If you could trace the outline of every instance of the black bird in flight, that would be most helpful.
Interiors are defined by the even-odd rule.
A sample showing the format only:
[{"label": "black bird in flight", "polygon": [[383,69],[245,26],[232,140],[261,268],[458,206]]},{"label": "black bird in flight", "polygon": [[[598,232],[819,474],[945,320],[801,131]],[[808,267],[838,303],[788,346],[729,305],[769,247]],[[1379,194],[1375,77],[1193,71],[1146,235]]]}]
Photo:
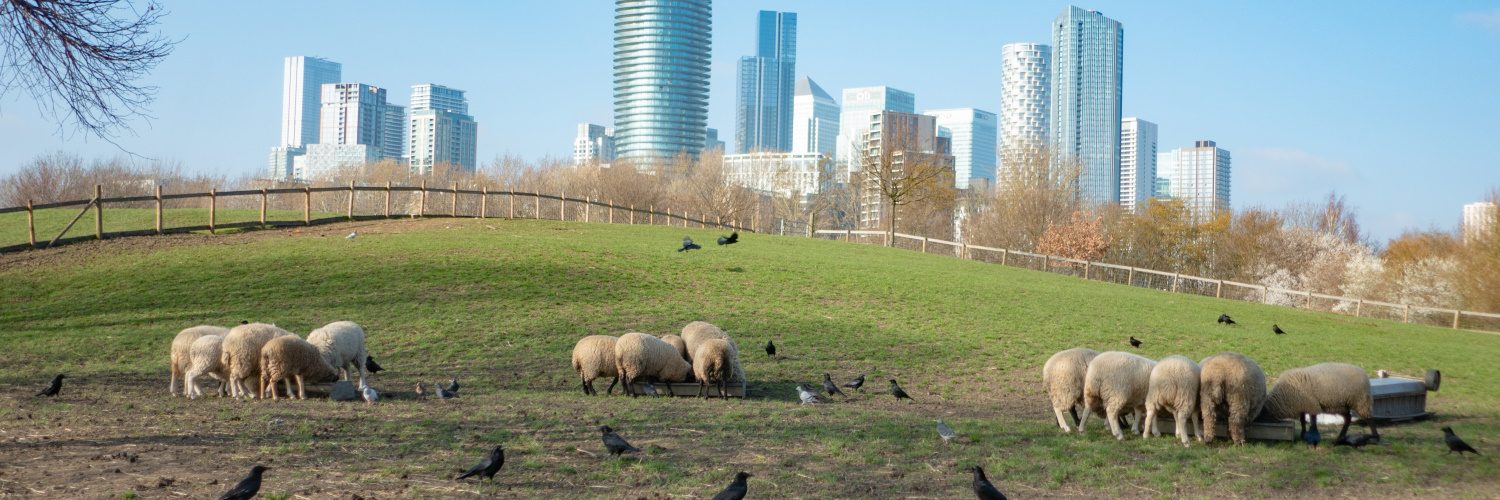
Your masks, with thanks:
[{"label": "black bird in flight", "polygon": [[681,252],[690,250],[699,249],[703,248],[699,245],[694,243],[690,237],[683,237],[683,246],[676,251]]},{"label": "black bird in flight", "polygon": [[727,487],[719,493],[714,496],[712,500],[741,500],[745,498],[748,490],[747,479],[753,475],[742,471],[737,473],[733,482]]},{"label": "black bird in flight", "polygon": [[1455,434],[1451,427],[1445,427],[1441,428],[1444,433],[1444,439],[1451,453],[1457,452],[1461,455],[1465,452],[1469,452],[1480,456],[1478,452]]},{"label": "black bird in flight", "polygon": [[837,394],[841,396],[847,397],[831,379],[831,376],[827,373],[825,373],[823,379],[823,387],[825,392],[830,396]]},{"label": "black bird in flight", "polygon": [[772,340],[768,340],[767,344],[765,346],[765,351],[768,356],[772,357],[776,356],[777,349]]},{"label": "black bird in flight", "polygon": [[844,387],[862,391],[861,388],[865,381],[865,374],[861,374],[853,380],[845,384],[844,383]]},{"label": "black bird in flight", "polygon": [[[1303,429],[1302,436],[1302,440],[1316,449],[1321,440],[1321,435],[1318,428],[1316,419],[1306,413],[1302,413],[1301,418]],[[1309,420],[1311,420],[1311,426],[1307,425]]]},{"label": "black bird in flight", "polygon": [[1217,321],[1219,324],[1228,325],[1235,325],[1237,324],[1229,315],[1221,313]]},{"label": "black bird in flight", "polygon": [[221,496],[218,500],[247,500],[255,497],[261,487],[263,473],[270,468],[260,465],[256,465],[251,469],[250,474]]},{"label": "black bird in flight", "polygon": [[896,379],[889,379],[891,392],[898,400],[903,399],[914,401],[897,383]]},{"label": "black bird in flight", "polygon": [[972,485],[974,493],[979,500],[1006,500],[1006,496],[997,489],[987,478],[981,466],[975,466],[973,469],[973,480]]},{"label": "black bird in flight", "polygon": [[365,361],[366,368],[369,373],[377,373],[385,369],[382,367],[373,360],[373,357],[367,355],[367,359]]},{"label": "black bird in flight", "polygon": [[1286,332],[1279,327],[1279,325],[1273,324],[1273,333],[1278,335],[1282,335],[1286,333]]},{"label": "black bird in flight", "polygon": [[1138,348],[1142,345],[1142,341],[1139,340],[1132,336],[1129,337],[1129,342],[1132,347]]},{"label": "black bird in flight", "polygon": [[56,397],[60,392],[62,382],[65,377],[65,374],[57,374],[51,381],[48,387],[37,394],[38,397]]},{"label": "black bird in flight", "polygon": [[610,454],[614,456],[619,456],[626,453],[639,453],[641,450],[631,445],[618,435],[614,431],[611,427],[605,425],[600,427],[603,442]]},{"label": "black bird in flight", "polygon": [[717,245],[729,245],[734,244],[738,242],[738,235],[737,231],[731,233],[731,235],[726,237],[720,236],[717,240]]},{"label": "black bird in flight", "polygon": [[492,482],[494,476],[502,467],[505,460],[503,446],[497,444],[488,454],[483,460],[463,474],[455,478],[455,480],[462,480],[477,475],[484,479],[490,479]]}]

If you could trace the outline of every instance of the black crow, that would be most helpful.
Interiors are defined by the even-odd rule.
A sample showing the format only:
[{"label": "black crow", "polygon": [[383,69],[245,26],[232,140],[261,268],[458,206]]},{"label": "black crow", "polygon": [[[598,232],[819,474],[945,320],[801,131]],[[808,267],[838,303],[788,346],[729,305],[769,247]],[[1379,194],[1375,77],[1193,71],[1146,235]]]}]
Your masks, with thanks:
[{"label": "black crow", "polygon": [[1469,452],[1480,456],[1478,452],[1455,434],[1451,427],[1443,427],[1444,439],[1451,453],[1457,452],[1461,455],[1465,452]]},{"label": "black crow", "polygon": [[1229,315],[1225,314],[1221,314],[1218,319],[1218,324],[1229,325],[1235,325],[1237,324]]},{"label": "black crow", "polygon": [[903,399],[907,399],[914,402],[914,399],[912,398],[898,385],[895,379],[889,379],[891,392],[898,400]]},{"label": "black crow", "polygon": [[[1318,429],[1316,417],[1305,413],[1301,414],[1302,426],[1302,440],[1314,448],[1317,447],[1321,440],[1321,435]],[[1311,425],[1307,425],[1310,419]]]},{"label": "black crow", "polygon": [[717,239],[717,245],[728,245],[737,243],[738,239],[738,235],[737,231],[726,237],[722,236]]},{"label": "black crow", "polygon": [[768,356],[772,357],[776,356],[776,347],[772,341],[768,340],[767,344],[766,344],[764,349]]},{"label": "black crow", "polygon": [[224,493],[218,500],[247,500],[255,497],[261,487],[263,473],[270,468],[264,466],[256,465],[251,469],[250,474],[239,482],[231,489]]},{"label": "black crow", "polygon": [[434,391],[438,398],[444,400],[456,398],[457,394],[445,388],[439,383],[434,383],[433,386]]},{"label": "black crow", "polygon": [[243,325],[248,325],[250,322],[247,320],[241,320],[240,324]]},{"label": "black crow", "polygon": [[1006,500],[1006,496],[1002,493],[987,479],[981,466],[975,466],[973,469],[973,480],[972,485],[974,493],[979,500]]},{"label": "black crow", "polygon": [[746,497],[748,488],[747,482],[747,478],[752,476],[752,475],[742,471],[737,473],[733,482],[722,491],[714,496],[712,500],[741,500]]},{"label": "black crow", "polygon": [[375,362],[372,357],[367,355],[367,359],[365,361],[366,370],[372,374],[377,373],[385,370],[380,365]]},{"label": "black crow", "polygon": [[1129,339],[1129,343],[1133,348],[1138,348],[1142,345],[1142,341],[1139,340],[1132,336]]},{"label": "black crow", "polygon": [[503,446],[497,444],[488,454],[483,460],[463,474],[455,478],[455,480],[460,480],[477,475],[484,479],[490,479],[492,482],[494,476],[502,467],[505,460]]},{"label": "black crow", "polygon": [[847,397],[831,379],[831,376],[825,372],[823,382],[823,390],[830,396],[836,394]]},{"label": "black crow", "polygon": [[690,237],[684,237],[682,243],[683,243],[682,247],[677,250],[678,252],[682,252],[690,250],[699,249],[703,248],[701,246],[694,243]]},{"label": "black crow", "polygon": [[1279,327],[1279,325],[1273,324],[1273,333],[1278,335],[1282,335],[1286,333],[1286,332]]},{"label": "black crow", "polygon": [[450,383],[446,390],[456,395],[459,390],[460,386],[458,381],[455,377],[450,380]]},{"label": "black crow", "polygon": [[862,391],[861,388],[865,381],[865,374],[860,374],[857,378],[845,384],[844,383],[844,387]]},{"label": "black crow", "polygon": [[618,435],[609,426],[605,425],[600,427],[603,442],[609,452],[610,455],[617,456],[627,453],[639,453],[641,450],[631,445]]},{"label": "black crow", "polygon": [[38,397],[56,397],[60,392],[62,382],[65,377],[65,374],[57,374],[51,381],[48,387],[35,395]]}]

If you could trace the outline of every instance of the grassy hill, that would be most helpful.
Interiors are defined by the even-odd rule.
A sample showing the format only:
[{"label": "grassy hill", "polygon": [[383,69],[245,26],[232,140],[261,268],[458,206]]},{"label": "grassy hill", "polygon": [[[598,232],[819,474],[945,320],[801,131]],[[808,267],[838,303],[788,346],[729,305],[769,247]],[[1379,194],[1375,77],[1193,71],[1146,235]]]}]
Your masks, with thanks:
[{"label": "grassy hill", "polygon": [[[912,252],[808,239],[745,235],[740,245],[674,253],[683,234],[710,243],[717,233],[695,229],[526,221],[440,219],[339,224],[300,230],[133,238],[0,257],[0,387],[0,438],[17,440],[8,453],[23,459],[0,461],[0,491],[28,494],[21,486],[62,495],[116,495],[153,486],[157,476],[175,478],[166,489],[201,496],[217,491],[255,463],[271,463],[267,491],[311,495],[369,491],[385,496],[564,496],[711,495],[741,469],[752,473],[752,495],[782,497],[966,496],[968,465],[983,464],[1003,490],[1016,495],[1216,495],[1487,496],[1500,479],[1491,458],[1500,424],[1500,336],[1417,326],[1145,290]],[[1383,429],[1388,444],[1356,451],[1262,443],[1182,447],[1170,438],[1117,442],[1097,425],[1086,436],[1060,434],[1038,383],[1041,364],[1055,351],[1078,346],[1120,351],[1132,335],[1145,341],[1139,353],[1153,358],[1182,353],[1196,360],[1227,349],[1254,357],[1269,373],[1328,360],[1409,374],[1440,367],[1446,383],[1428,402],[1439,419]],[[177,330],[197,324],[231,325],[242,319],[273,322],[300,334],[337,319],[355,320],[368,328],[370,352],[389,369],[375,383],[390,400],[375,407],[319,401],[188,401],[166,396],[167,347]],[[569,365],[570,346],[584,334],[673,333],[697,318],[723,326],[742,346],[752,397],[743,401],[585,397]],[[797,406],[793,384],[818,381],[825,371],[841,381],[868,372],[865,394],[817,407]],[[494,442],[505,442],[509,455],[498,486],[448,482]],[[639,461],[588,456],[602,450],[595,427],[607,423],[648,453]],[[464,398],[448,402],[410,400],[412,384],[451,377],[463,381]],[[1452,425],[1486,456],[1447,456],[1439,426]],[[58,370],[73,376],[63,398],[43,401],[27,397]],[[973,442],[943,446],[932,428],[941,417]],[[897,403],[883,392],[886,379],[897,378],[918,403]],[[86,460],[110,450],[140,454],[137,460]],[[774,338],[784,357],[768,360],[757,347]],[[51,464],[47,477],[6,463]],[[1213,321],[1223,311],[1245,326],[1217,327]],[[97,480],[99,467],[123,471]],[[1270,335],[1272,321],[1291,333]]]}]

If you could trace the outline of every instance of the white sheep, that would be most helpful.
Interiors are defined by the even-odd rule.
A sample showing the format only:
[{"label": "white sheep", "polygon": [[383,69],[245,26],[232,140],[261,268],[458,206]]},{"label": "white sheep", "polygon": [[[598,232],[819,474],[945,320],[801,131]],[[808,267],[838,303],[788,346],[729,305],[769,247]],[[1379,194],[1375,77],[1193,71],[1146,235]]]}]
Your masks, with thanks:
[{"label": "white sheep", "polygon": [[189,351],[190,363],[184,374],[184,394],[192,400],[203,395],[197,383],[199,377],[206,375],[218,380],[218,387],[217,391],[220,396],[227,395],[229,373],[224,368],[220,358],[222,349],[223,335],[209,335],[197,338],[192,344]]},{"label": "white sheep", "polygon": [[1097,356],[1098,352],[1085,348],[1075,348],[1056,353],[1047,360],[1043,368],[1042,377],[1058,424],[1064,432],[1071,432],[1071,428],[1063,413],[1065,409],[1071,414],[1073,423],[1077,424],[1079,417],[1076,408],[1083,405],[1084,382],[1089,362]]},{"label": "white sheep", "polygon": [[276,382],[285,382],[287,396],[292,398],[291,385],[292,378],[296,380],[297,386],[296,399],[306,399],[304,383],[309,382],[317,383],[338,381],[339,375],[338,369],[328,363],[320,350],[312,344],[293,335],[276,337],[270,340],[263,346],[260,357],[260,387],[270,391],[271,399],[277,399]]},{"label": "white sheep", "polygon": [[358,374],[358,386],[367,386],[367,375],[366,360],[369,356],[366,347],[366,337],[364,329],[356,323],[349,321],[337,321],[326,325],[309,333],[306,340],[318,349],[328,364],[340,370],[343,379],[353,381],[354,373]]},{"label": "white sheep", "polygon": [[1200,366],[1199,402],[1204,442],[1211,442],[1215,439],[1216,423],[1221,412],[1227,413],[1226,423],[1232,440],[1235,444],[1245,444],[1245,428],[1260,413],[1266,397],[1266,377],[1260,366],[1249,358],[1239,353],[1225,352],[1205,358]]},{"label": "white sheep", "polygon": [[201,325],[181,330],[176,336],[171,344],[170,351],[170,371],[169,394],[174,396],[179,394],[178,380],[183,379],[183,395],[186,395],[186,387],[188,382],[183,378],[191,363],[190,351],[193,343],[200,338],[210,335],[222,336],[228,333],[228,329],[219,326]]},{"label": "white sheep", "polygon": [[596,395],[597,391],[593,388],[593,381],[598,378],[609,377],[613,378],[606,392],[610,395],[621,377],[616,366],[615,353],[616,337],[604,335],[591,335],[580,339],[573,349],[572,356],[572,366],[580,377],[583,390],[586,395]]},{"label": "white sheep", "polygon": [[1173,416],[1175,423],[1175,434],[1186,448],[1189,444],[1188,427],[1191,423],[1193,434],[1201,441],[1203,437],[1197,408],[1199,393],[1200,367],[1189,358],[1179,355],[1165,357],[1155,365],[1149,376],[1149,385],[1145,405],[1146,409],[1145,424],[1142,430],[1142,438],[1160,434],[1155,422],[1156,414],[1159,410],[1169,411]]},{"label": "white sheep", "polygon": [[632,386],[633,382],[640,380],[664,382],[676,382],[685,381],[692,374],[692,368],[680,355],[676,348],[656,337],[641,333],[632,332],[621,336],[615,344],[616,367],[627,394],[637,396]]},{"label": "white sheep", "polygon": [[[682,329],[681,335],[686,346],[686,351],[689,355],[687,360],[691,363],[691,353],[695,353],[702,343],[714,339],[722,339],[728,341],[735,354],[735,358],[738,359],[738,349],[737,344],[725,331],[714,325],[701,321],[692,321]],[[743,386],[746,381],[745,375],[741,366],[737,362],[733,368],[734,377],[730,380]]]},{"label": "white sheep", "polygon": [[292,333],[270,324],[258,323],[237,325],[226,334],[222,343],[221,360],[223,367],[229,374],[229,392],[232,397],[259,397],[262,391],[250,391],[246,384],[248,380],[259,379],[260,356],[262,347],[271,339],[283,336],[293,336]]},{"label": "white sheep", "polygon": [[1124,435],[1120,428],[1119,418],[1125,413],[1135,413],[1137,417],[1136,429],[1143,428],[1145,416],[1145,402],[1149,387],[1150,375],[1156,363],[1149,359],[1130,353],[1112,351],[1099,354],[1090,362],[1085,376],[1084,395],[1084,412],[1078,426],[1078,432],[1083,433],[1090,413],[1105,417],[1112,433],[1117,439],[1124,440]]},{"label": "white sheep", "polygon": [[700,344],[698,349],[693,356],[693,372],[700,385],[699,397],[707,397],[706,390],[710,383],[715,384],[721,398],[727,399],[727,392],[726,387],[728,379],[733,376],[733,367],[738,366],[737,353],[725,339],[711,339]]},{"label": "white sheep", "polygon": [[692,358],[687,349],[687,345],[681,336],[677,335],[667,334],[658,338],[676,347],[685,361],[692,362]]},{"label": "white sheep", "polygon": [[1345,437],[1352,415],[1357,415],[1369,425],[1372,434],[1378,437],[1378,432],[1374,427],[1372,409],[1373,405],[1368,375],[1361,367],[1342,363],[1323,363],[1306,367],[1289,369],[1281,373],[1267,395],[1264,411],[1276,419],[1300,418],[1303,413],[1314,415],[1328,413],[1344,416],[1344,422],[1339,434],[1339,439]]}]

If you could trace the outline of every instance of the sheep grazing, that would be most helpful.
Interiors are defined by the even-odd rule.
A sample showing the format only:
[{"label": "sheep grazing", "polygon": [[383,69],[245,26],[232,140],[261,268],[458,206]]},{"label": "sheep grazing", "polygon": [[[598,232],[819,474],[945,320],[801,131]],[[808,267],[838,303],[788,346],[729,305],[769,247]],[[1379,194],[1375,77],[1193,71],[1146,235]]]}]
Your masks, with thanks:
[{"label": "sheep grazing", "polygon": [[668,334],[669,335],[659,336],[660,339],[674,346],[678,350],[685,361],[692,362],[692,357],[689,352],[686,343],[681,336]]},{"label": "sheep grazing", "polygon": [[327,362],[320,349],[307,341],[290,335],[276,337],[265,343],[260,354],[260,386],[262,391],[269,390],[271,399],[278,399],[276,382],[284,382],[288,398],[292,397],[291,386],[292,379],[296,380],[297,386],[296,399],[306,399],[304,383],[311,382],[316,383],[337,381],[339,377],[339,370]]},{"label": "sheep grazing", "polygon": [[733,376],[733,367],[738,365],[737,353],[728,340],[720,339],[712,339],[702,343],[694,354],[692,367],[694,375],[700,384],[699,397],[707,397],[706,391],[710,383],[715,384],[721,398],[727,399],[728,394],[726,388],[728,379]]},{"label": "sheep grazing", "polygon": [[1227,414],[1227,428],[1234,444],[1245,444],[1245,428],[1260,413],[1266,397],[1266,376],[1256,362],[1239,353],[1225,352],[1205,358],[1200,366],[1199,401],[1204,442],[1212,442],[1215,438],[1217,421],[1220,414]]},{"label": "sheep grazing", "polygon": [[[728,341],[735,354],[735,359],[738,359],[738,349],[737,344],[725,331],[714,325],[701,321],[694,321],[685,326],[682,330],[681,335],[685,342],[688,354],[695,353],[702,343],[714,339],[722,339]],[[742,367],[736,362],[733,368],[733,377],[730,382],[743,384],[746,380]],[[687,361],[691,362],[691,355]]]},{"label": "sheep grazing", "polygon": [[1112,433],[1118,440],[1124,440],[1124,435],[1120,428],[1120,417],[1125,413],[1135,413],[1137,417],[1136,429],[1143,428],[1145,417],[1145,403],[1149,388],[1150,376],[1156,362],[1134,354],[1113,351],[1099,354],[1089,364],[1085,375],[1084,394],[1084,413],[1078,425],[1078,432],[1083,433],[1090,412],[1105,417]]},{"label": "sheep grazing", "polygon": [[233,397],[259,397],[259,391],[250,391],[246,384],[247,380],[258,379],[261,349],[271,339],[284,336],[293,336],[292,333],[270,324],[258,323],[240,324],[228,331],[222,343],[221,360],[223,367],[229,374],[229,394]]},{"label": "sheep grazing", "polygon": [[184,394],[190,399],[195,399],[203,394],[197,384],[197,378],[207,375],[219,381],[217,392],[221,397],[227,395],[229,375],[220,359],[224,335],[208,335],[199,338],[192,343],[189,350],[189,366],[184,373]]},{"label": "sheep grazing", "polygon": [[1169,411],[1173,416],[1175,423],[1175,434],[1186,448],[1189,444],[1188,427],[1191,422],[1193,433],[1199,440],[1203,439],[1198,411],[1200,368],[1193,360],[1180,355],[1171,355],[1159,361],[1150,373],[1146,404],[1145,424],[1142,430],[1142,438],[1160,434],[1155,422],[1156,413],[1160,410]]},{"label": "sheep grazing", "polygon": [[687,380],[692,372],[692,366],[682,359],[676,348],[660,339],[650,335],[632,332],[621,336],[615,344],[615,352],[616,368],[623,383],[625,392],[633,397],[638,395],[632,387],[633,382],[638,381],[678,382]]},{"label": "sheep grazing", "polygon": [[350,321],[336,321],[310,332],[306,340],[318,348],[327,363],[341,371],[343,379],[353,381],[353,376],[358,373],[358,387],[367,386],[367,374],[366,361],[369,357],[365,343],[365,330],[359,325]]},{"label": "sheep grazing", "polygon": [[1049,396],[1059,426],[1065,432],[1071,432],[1069,421],[1065,419],[1063,413],[1065,409],[1071,414],[1074,425],[1078,422],[1077,408],[1083,404],[1084,382],[1088,365],[1099,353],[1088,348],[1075,348],[1056,353],[1046,361],[1042,372],[1043,382]]},{"label": "sheep grazing", "polygon": [[580,377],[583,390],[586,395],[596,395],[597,391],[593,387],[593,380],[603,377],[609,377],[613,378],[607,390],[607,394],[611,394],[620,377],[616,366],[615,353],[616,337],[603,335],[591,335],[579,340],[572,351],[572,366]]},{"label": "sheep grazing", "polygon": [[222,336],[228,333],[228,329],[217,326],[202,325],[188,328],[179,332],[174,339],[170,348],[170,369],[169,394],[175,396],[179,394],[178,380],[183,379],[183,388],[181,394],[186,395],[186,387],[188,382],[183,378],[191,363],[190,351],[193,343],[200,338],[210,335]]},{"label": "sheep grazing", "polygon": [[1279,375],[1266,397],[1264,411],[1276,419],[1299,418],[1303,412],[1314,415],[1322,413],[1331,413],[1344,416],[1344,421],[1337,439],[1345,438],[1353,414],[1357,415],[1366,422],[1375,438],[1380,437],[1373,423],[1372,400],[1369,379],[1365,371],[1358,366],[1340,363],[1324,363],[1316,365],[1286,370]]}]

